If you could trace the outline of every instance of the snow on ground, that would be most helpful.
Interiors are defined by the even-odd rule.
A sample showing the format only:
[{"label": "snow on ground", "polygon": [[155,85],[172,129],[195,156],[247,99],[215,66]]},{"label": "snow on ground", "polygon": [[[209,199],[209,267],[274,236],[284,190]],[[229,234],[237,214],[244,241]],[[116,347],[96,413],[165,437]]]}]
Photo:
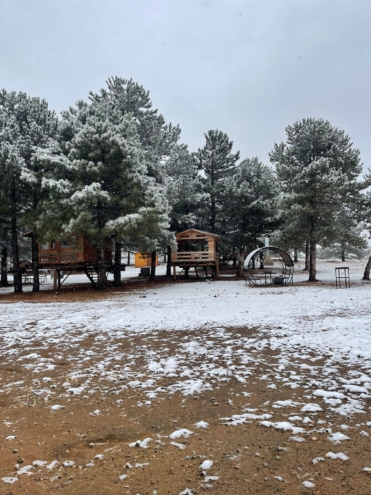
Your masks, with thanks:
[{"label": "snow on ground", "polygon": [[[251,364],[255,357],[243,352],[243,348],[255,346],[255,352],[267,348],[281,353],[282,370],[286,368],[292,358],[302,359],[315,357],[314,362],[326,357],[329,373],[332,362],[363,363],[371,362],[371,340],[369,336],[371,317],[371,283],[353,285],[350,289],[337,289],[331,286],[322,285],[283,287],[251,288],[242,281],[214,281],[151,287],[148,283],[148,289],[136,289],[133,284],[128,291],[115,294],[104,300],[81,302],[59,302],[56,294],[54,303],[43,304],[19,302],[1,304],[2,322],[0,332],[1,341],[0,356],[9,360],[19,359],[27,369],[37,372],[53,369],[53,363],[40,357],[39,351],[32,349],[33,343],[43,341],[45,345],[54,343],[68,360],[69,349],[78,347],[78,342],[92,335],[96,340],[106,342],[107,360],[111,362],[110,351],[115,352],[114,340],[146,334],[156,337],[154,332],[165,330],[172,332],[179,330],[203,329],[201,340],[192,339],[182,344],[172,356],[163,351],[157,356],[146,356],[148,373],[153,376],[182,372],[185,378],[187,372],[180,362],[193,356],[206,355],[212,360],[218,357],[218,339],[225,344],[223,352],[226,356],[239,353],[241,365]],[[339,392],[315,392],[326,401],[335,405],[346,392],[356,395],[367,394],[371,384],[371,380],[364,376],[343,384]],[[253,338],[225,340],[227,327],[246,327],[260,330]],[[318,275],[322,281],[333,282],[333,264],[323,264]],[[353,266],[353,278],[360,281],[363,264]],[[194,380],[189,386],[189,394],[199,390],[200,383]],[[94,350],[78,357],[86,361],[93,359]],[[291,380],[292,388],[301,378],[295,375]],[[71,389],[70,393],[80,394],[83,389]],[[308,274],[299,274],[295,280],[304,279]],[[231,374],[228,366],[220,373]],[[245,380],[243,372],[238,379]],[[103,369],[104,361],[98,364]]]},{"label": "snow on ground", "polygon": [[[90,284],[89,280],[85,274],[72,272],[62,283],[62,287],[67,287],[73,284]],[[130,280],[134,281],[139,279],[140,272],[140,268],[136,268],[132,265],[128,265],[125,271],[121,271],[121,280],[126,281]],[[53,280],[51,270],[50,270],[46,277],[46,281],[41,284],[41,290],[53,290]],[[162,276],[166,274],[166,264],[160,264],[156,269],[156,275]],[[10,286],[6,288],[0,286],[0,294],[13,293],[13,287]],[[32,292],[32,283],[23,283],[23,292]],[[107,273],[107,280],[113,282],[113,273]],[[13,282],[12,274],[9,274],[8,278],[11,285]],[[177,273],[181,273],[179,269]]]},{"label": "snow on ground", "polygon": [[[172,393],[179,390],[185,396],[212,389],[215,380],[228,381],[232,376],[241,383],[247,382],[260,358],[259,353],[265,350],[279,353],[279,366],[273,376],[282,380],[293,389],[302,384],[305,377],[315,389],[313,397],[342,415],[364,411],[364,400],[370,396],[371,384],[371,340],[369,336],[371,317],[371,283],[355,284],[349,289],[339,289],[326,285],[255,288],[246,285],[244,281],[214,281],[151,287],[136,290],[134,285],[126,292],[115,293],[109,298],[84,302],[58,302],[45,304],[18,302],[1,304],[0,357],[9,363],[16,361],[38,378],[39,374],[54,370],[57,362],[65,360],[75,362],[75,368],[71,375],[74,380],[80,379],[79,386],[73,386],[68,382],[60,385],[70,394],[83,395],[90,387],[90,376],[83,382],[87,370],[79,371],[79,363],[83,362],[91,374],[113,381],[120,380],[126,383],[122,386],[145,389],[148,401],[158,395],[158,382],[164,377],[177,377],[166,391]],[[136,335],[149,336],[152,342],[160,342],[159,331],[169,331],[168,343],[174,343],[172,350],[164,344],[155,351],[149,352],[147,343],[139,345],[133,341]],[[53,385],[48,376],[44,376],[36,394],[50,398]],[[334,264],[322,263],[319,269],[319,279],[332,281]],[[346,379],[336,377],[339,362],[346,366],[358,365]],[[309,402],[301,405],[301,413],[321,411],[321,404]],[[245,327],[256,330],[254,334],[243,336],[234,334],[229,327]],[[198,336],[176,341],[176,331],[198,331]],[[53,358],[42,357],[40,350],[52,344],[57,350]],[[360,280],[363,263],[353,263],[352,278]],[[78,344],[91,337],[93,341],[88,351]],[[141,359],[145,363],[136,374],[130,368]],[[119,351],[122,338],[131,346],[130,351]],[[268,388],[276,388],[271,376],[263,376]],[[292,362],[297,362],[303,373],[289,370]],[[3,390],[13,387],[22,388],[22,382],[4,385]],[[65,406],[53,403],[51,411]],[[235,425],[245,419],[234,418]],[[300,273],[295,280],[308,276]],[[315,365],[324,359],[326,364]],[[278,403],[272,407],[283,407]]]},{"label": "snow on ground", "polygon": [[[336,360],[343,358],[357,360],[371,359],[371,339],[369,339],[371,287],[370,283],[359,284],[364,264],[357,262],[352,269],[351,277],[359,283],[348,289],[340,289],[319,285],[306,286],[253,288],[246,285],[244,281],[215,281],[211,283],[175,284],[159,287],[137,290],[133,284],[127,292],[123,292],[104,300],[72,303],[59,303],[56,295],[54,304],[39,304],[23,302],[1,304],[2,323],[0,331],[0,338],[5,340],[0,352],[8,354],[9,348],[16,342],[37,340],[41,337],[67,343],[73,342],[76,334],[96,334],[118,337],[137,332],[146,333],[155,330],[177,330],[203,328],[214,328],[222,326],[245,326],[257,328],[262,331],[261,346],[267,345],[291,354],[304,349],[330,355]],[[321,281],[334,283],[334,264],[323,264],[318,269],[318,277]],[[299,272],[295,277],[295,282],[306,280],[307,275]]]},{"label": "snow on ground", "polygon": [[[371,341],[369,337],[371,317],[371,283],[361,281],[364,263],[353,262],[351,266],[352,288],[339,290],[334,287],[334,263],[319,263],[318,277],[322,284],[253,288],[238,280],[171,284],[138,289],[133,284],[124,291],[83,302],[59,302],[56,294],[54,302],[39,304],[35,302],[1,302],[0,357],[3,364],[18,363],[33,377],[31,393],[24,380],[0,383],[0,396],[12,391],[16,394],[32,393],[55,414],[68,407],[67,398],[75,395],[86,401],[96,393],[120,395],[121,391],[131,389],[142,392],[137,407],[152,408],[154,399],[179,392],[184,398],[217,388],[233,379],[245,388],[244,396],[249,397],[249,380],[262,380],[268,390],[276,390],[278,385],[292,390],[292,399],[268,401],[260,408],[253,408],[247,403],[238,414],[222,418],[220,422],[231,427],[253,422],[263,427],[285,431],[293,442],[305,442],[309,434],[321,435],[326,443],[322,456],[312,460],[320,463],[325,459],[346,461],[347,455],[340,451],[332,452],[333,446],[344,444],[356,435],[368,436],[367,428],[371,425],[367,403],[371,397]],[[348,435],[336,431],[331,421],[317,420],[317,414],[325,410],[343,419],[345,424],[352,415],[359,415],[358,431],[346,424],[340,426]],[[69,362],[68,378],[50,377],[57,365],[65,361]],[[173,440],[191,435],[191,430],[180,428],[168,437]],[[129,446],[151,447],[151,438],[135,439]],[[100,410],[86,409],[87,418],[106,413]],[[276,421],[274,416],[287,410],[287,421]],[[208,430],[208,423],[200,418],[196,428]],[[294,282],[305,281],[307,274],[298,273]],[[184,443],[170,442],[172,446],[184,450]],[[295,391],[299,386],[306,392],[297,397]],[[269,371],[261,372],[260,365],[270,366]],[[268,353],[275,358],[274,364],[265,357]],[[45,355],[44,349],[53,349],[52,354]],[[12,442],[17,436],[8,436],[5,440]],[[14,478],[8,477],[4,482],[13,483]],[[122,407],[120,397],[116,407]]]}]

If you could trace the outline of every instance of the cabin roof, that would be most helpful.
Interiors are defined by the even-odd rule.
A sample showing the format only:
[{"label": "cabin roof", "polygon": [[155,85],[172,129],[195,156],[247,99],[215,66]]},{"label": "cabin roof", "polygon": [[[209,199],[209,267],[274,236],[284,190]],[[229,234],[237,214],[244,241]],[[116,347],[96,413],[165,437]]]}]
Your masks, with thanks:
[{"label": "cabin roof", "polygon": [[[187,238],[194,239],[210,238],[211,237],[220,242],[221,241],[221,237],[219,235],[203,231],[196,229],[192,228],[184,231],[180,232],[175,235],[177,241],[184,240],[182,239],[186,240]],[[188,236],[187,234],[189,234],[189,238]]]}]

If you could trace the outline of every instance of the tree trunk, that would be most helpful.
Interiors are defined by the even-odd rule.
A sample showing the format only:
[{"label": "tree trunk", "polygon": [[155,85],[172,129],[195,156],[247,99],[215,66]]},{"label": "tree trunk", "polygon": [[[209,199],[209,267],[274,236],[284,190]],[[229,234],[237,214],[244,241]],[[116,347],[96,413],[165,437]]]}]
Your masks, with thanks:
[{"label": "tree trunk", "polygon": [[97,282],[96,287],[98,290],[102,290],[106,289],[107,285],[106,269],[104,265],[104,249],[98,249],[98,256],[97,277]]},{"label": "tree trunk", "polygon": [[243,248],[240,248],[239,261],[238,272],[238,276],[243,276],[244,263]]},{"label": "tree trunk", "polygon": [[0,285],[4,287],[8,286],[9,285],[7,275],[7,266],[8,252],[7,247],[2,247],[1,252],[1,272]]},{"label": "tree trunk", "polygon": [[298,251],[296,247],[294,250],[294,263],[297,263],[298,261]]},{"label": "tree trunk", "polygon": [[368,262],[365,269],[363,277],[363,280],[370,280],[371,262],[371,255],[368,260]]},{"label": "tree trunk", "polygon": [[127,256],[127,265],[130,266],[130,251],[128,251]]},{"label": "tree trunk", "polygon": [[113,269],[114,275],[114,286],[117,287],[121,286],[121,243],[115,240],[115,246],[114,265]]},{"label": "tree trunk", "polygon": [[150,276],[150,280],[153,281],[155,280],[156,268],[156,252],[155,250],[151,252],[151,265]]},{"label": "tree trunk", "polygon": [[214,197],[212,197],[211,200],[211,222],[210,220],[211,233],[215,233],[216,214],[216,201]]},{"label": "tree trunk", "polygon": [[309,243],[310,242],[306,241],[305,252],[305,262],[304,271],[308,271],[309,269]]},{"label": "tree trunk", "polygon": [[345,251],[346,250],[342,249],[341,254],[341,261],[344,262],[345,262]]},{"label": "tree trunk", "polygon": [[31,236],[32,257],[32,261],[33,283],[33,292],[39,292],[40,288],[39,273],[39,269],[38,248],[38,244],[35,239],[34,235]]},{"label": "tree trunk", "polygon": [[171,276],[171,248],[169,245],[167,248],[167,262],[166,277],[170,278]]},{"label": "tree trunk", "polygon": [[316,281],[316,242],[314,241],[310,241],[309,252],[309,259],[310,257],[309,264],[309,281]]},{"label": "tree trunk", "polygon": [[18,234],[17,223],[15,214],[12,214],[11,223],[11,240],[13,255],[13,268],[14,290],[15,293],[22,293],[22,274],[19,265],[19,257],[18,238]]}]

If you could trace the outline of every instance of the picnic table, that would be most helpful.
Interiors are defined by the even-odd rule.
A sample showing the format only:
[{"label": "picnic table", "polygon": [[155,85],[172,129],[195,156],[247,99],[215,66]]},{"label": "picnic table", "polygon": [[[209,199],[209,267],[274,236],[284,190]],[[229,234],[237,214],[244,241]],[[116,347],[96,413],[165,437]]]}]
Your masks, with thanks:
[{"label": "picnic table", "polygon": [[277,273],[269,270],[265,270],[267,271],[263,271],[248,275],[248,278],[252,279],[258,283],[258,284],[263,285],[272,284],[272,275],[276,274]]}]

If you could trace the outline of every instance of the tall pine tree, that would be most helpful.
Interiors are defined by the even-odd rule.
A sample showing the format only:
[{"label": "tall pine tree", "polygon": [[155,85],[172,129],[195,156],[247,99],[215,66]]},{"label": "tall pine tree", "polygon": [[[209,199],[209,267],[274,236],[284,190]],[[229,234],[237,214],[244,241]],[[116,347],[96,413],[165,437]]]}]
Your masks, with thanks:
[{"label": "tall pine tree", "polygon": [[218,130],[210,130],[205,135],[206,142],[204,147],[194,154],[202,175],[203,189],[206,195],[205,203],[201,212],[201,221],[206,229],[213,233],[222,235],[225,230],[225,208],[228,201],[228,196],[226,193],[226,181],[235,171],[236,165],[240,156],[239,152],[232,154],[233,143],[226,134]]},{"label": "tall pine tree", "polygon": [[[50,139],[55,139],[58,121],[55,113],[49,110],[47,102],[38,98],[28,97],[25,93],[7,92],[3,90],[0,95],[0,215],[4,222],[8,222],[10,234],[13,258],[14,292],[22,292],[22,274],[19,265],[19,237],[21,233],[21,228],[26,226],[31,214],[37,212],[43,195],[41,186],[44,170],[39,168],[34,156],[36,148],[47,147]],[[37,253],[38,248],[36,231],[32,237],[32,255],[34,275],[34,291],[39,289]]]},{"label": "tall pine tree", "polygon": [[331,242],[337,237],[339,213],[346,206],[350,211],[354,211],[359,201],[360,191],[366,187],[367,183],[358,179],[362,169],[358,150],[353,148],[350,138],[342,131],[334,127],[326,120],[309,118],[300,121],[286,128],[287,139],[286,143],[276,144],[270,155],[271,162],[276,165],[276,172],[284,194],[282,204],[287,221],[302,232],[302,239],[309,242],[310,254],[309,281],[316,281],[316,252],[317,244]]},{"label": "tall pine tree", "polygon": [[226,229],[227,235],[226,239],[231,248],[236,247],[242,250],[246,247],[248,251],[255,249],[263,233],[271,232],[276,229],[279,223],[278,201],[279,195],[279,186],[273,170],[269,167],[263,164],[256,157],[251,159],[245,159],[237,167],[232,177],[227,180],[226,189],[228,200],[226,207],[227,221]]}]

